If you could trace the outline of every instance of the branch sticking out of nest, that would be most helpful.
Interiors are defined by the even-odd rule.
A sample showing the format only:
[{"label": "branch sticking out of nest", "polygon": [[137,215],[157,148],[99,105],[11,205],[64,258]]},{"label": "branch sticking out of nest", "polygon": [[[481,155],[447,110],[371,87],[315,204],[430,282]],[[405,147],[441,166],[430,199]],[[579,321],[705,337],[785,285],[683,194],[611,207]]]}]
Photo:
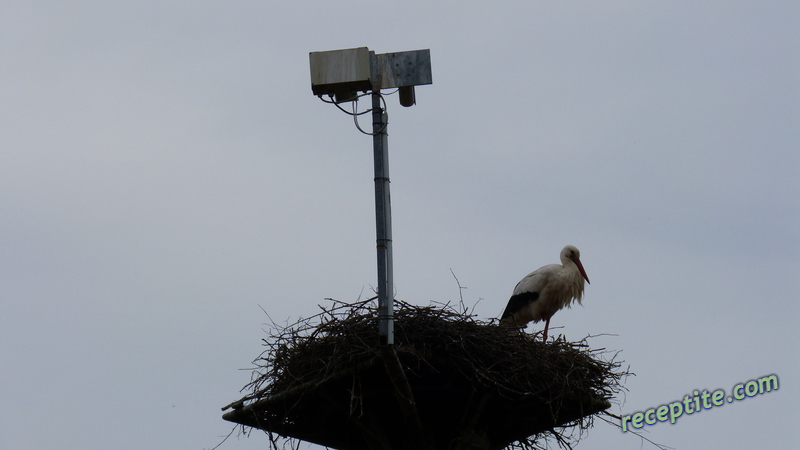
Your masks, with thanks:
[{"label": "branch sticking out of nest", "polygon": [[[495,321],[481,321],[465,311],[458,311],[447,305],[419,307],[395,299],[395,351],[388,354],[379,344],[376,310],[372,299],[355,303],[345,303],[334,300],[317,315],[283,328],[276,326],[264,341],[266,349],[255,362],[257,368],[250,383],[244,388],[249,394],[223,409],[234,408],[223,417],[237,423],[343,450],[366,450],[390,448],[397,443],[409,444],[408,415],[422,425],[419,437],[424,448],[536,449],[549,435],[561,446],[569,448],[592,423],[592,416],[608,408],[614,395],[622,389],[620,379],[627,374],[613,356],[606,361],[603,350],[591,350],[585,340],[573,343],[560,338],[545,344],[520,331],[497,326]],[[393,358],[400,364],[406,391],[398,388],[397,373],[387,373]]]}]

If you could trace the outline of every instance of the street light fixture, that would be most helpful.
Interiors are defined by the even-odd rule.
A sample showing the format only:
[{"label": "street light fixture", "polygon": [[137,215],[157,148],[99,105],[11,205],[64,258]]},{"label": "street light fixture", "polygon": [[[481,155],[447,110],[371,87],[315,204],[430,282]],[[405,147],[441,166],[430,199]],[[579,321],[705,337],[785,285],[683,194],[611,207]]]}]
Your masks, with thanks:
[{"label": "street light fixture", "polygon": [[398,88],[401,106],[409,107],[416,103],[414,86],[432,84],[430,49],[390,53],[377,54],[366,47],[309,53],[312,91],[317,96],[329,95],[336,104],[359,99],[359,92],[371,92],[372,102],[373,131],[369,134],[373,135],[376,220],[376,235],[378,282],[378,328],[382,345],[394,345],[393,306],[393,269],[388,154],[387,114],[382,105],[381,89]]}]

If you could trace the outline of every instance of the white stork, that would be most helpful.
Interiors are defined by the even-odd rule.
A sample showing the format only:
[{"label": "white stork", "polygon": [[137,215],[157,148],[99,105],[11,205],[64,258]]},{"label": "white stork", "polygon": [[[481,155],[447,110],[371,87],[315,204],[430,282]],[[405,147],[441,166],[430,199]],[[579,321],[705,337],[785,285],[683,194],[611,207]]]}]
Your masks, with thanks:
[{"label": "white stork", "polygon": [[584,278],[588,284],[589,280],[581,263],[579,250],[571,245],[567,245],[561,252],[560,256],[561,264],[552,264],[546,265],[525,276],[516,286],[504,312],[501,318],[501,325],[514,326],[525,328],[530,321],[537,322],[545,319],[544,338],[546,342],[550,319],[559,310],[566,306],[571,307],[572,301],[577,300],[580,304],[584,288]]}]

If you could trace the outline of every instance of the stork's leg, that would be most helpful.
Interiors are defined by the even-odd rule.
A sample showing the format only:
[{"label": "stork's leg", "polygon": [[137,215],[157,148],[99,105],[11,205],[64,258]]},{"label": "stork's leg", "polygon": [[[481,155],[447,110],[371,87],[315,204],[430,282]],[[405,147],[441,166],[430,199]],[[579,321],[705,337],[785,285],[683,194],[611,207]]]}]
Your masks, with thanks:
[{"label": "stork's leg", "polygon": [[543,335],[544,341],[546,342],[548,334],[548,331],[550,319],[548,319],[550,318],[546,319],[546,322]]}]

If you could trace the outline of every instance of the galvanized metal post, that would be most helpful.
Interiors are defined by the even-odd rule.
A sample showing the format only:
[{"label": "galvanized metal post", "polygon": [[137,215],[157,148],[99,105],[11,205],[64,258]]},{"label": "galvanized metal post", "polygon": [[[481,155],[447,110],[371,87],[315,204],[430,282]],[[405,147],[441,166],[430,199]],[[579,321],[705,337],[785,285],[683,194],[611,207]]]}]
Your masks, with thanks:
[{"label": "galvanized metal post", "polygon": [[394,345],[393,306],[393,271],[390,194],[389,183],[387,116],[382,106],[381,94],[379,89],[373,89],[372,94],[373,138],[374,155],[376,222],[377,263],[378,273],[378,325],[381,345]]},{"label": "galvanized metal post", "polygon": [[357,92],[371,91],[372,103],[375,182],[377,257],[378,277],[378,325],[381,345],[394,345],[393,306],[393,270],[390,197],[389,188],[387,115],[382,105],[381,89],[399,88],[401,105],[410,106],[415,103],[414,86],[432,83],[430,49],[390,53],[377,54],[366,47],[309,53],[312,92],[320,97],[327,95],[334,97],[334,103],[357,100]]}]

